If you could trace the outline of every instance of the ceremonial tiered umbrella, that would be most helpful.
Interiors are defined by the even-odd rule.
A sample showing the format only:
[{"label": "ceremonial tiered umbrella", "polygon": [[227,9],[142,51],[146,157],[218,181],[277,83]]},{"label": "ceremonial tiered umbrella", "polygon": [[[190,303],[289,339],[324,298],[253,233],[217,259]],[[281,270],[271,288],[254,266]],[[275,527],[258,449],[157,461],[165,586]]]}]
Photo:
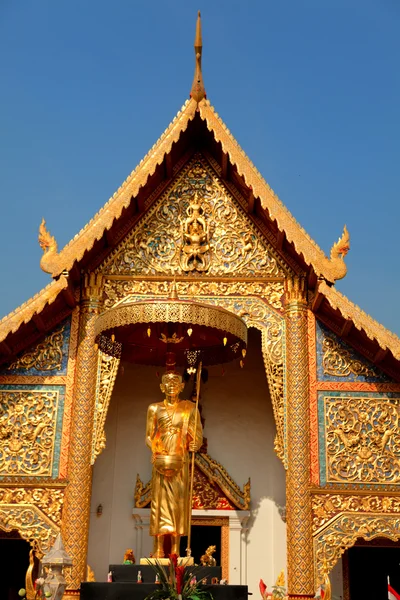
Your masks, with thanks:
[{"label": "ceremonial tiered umbrella", "polygon": [[[178,298],[174,284],[168,298],[152,299],[121,303],[99,315],[95,325],[96,343],[102,352],[132,363],[157,366],[168,366],[173,355],[173,363],[185,369],[190,374],[196,373],[196,422],[197,420],[201,371],[203,366],[217,365],[239,359],[242,366],[247,346],[247,326],[240,317],[220,307],[195,301]],[[189,500],[192,507],[195,453],[193,451],[191,474]],[[191,555],[190,545],[191,510],[189,510],[188,549],[186,554]],[[195,432],[198,426],[195,422]]]}]

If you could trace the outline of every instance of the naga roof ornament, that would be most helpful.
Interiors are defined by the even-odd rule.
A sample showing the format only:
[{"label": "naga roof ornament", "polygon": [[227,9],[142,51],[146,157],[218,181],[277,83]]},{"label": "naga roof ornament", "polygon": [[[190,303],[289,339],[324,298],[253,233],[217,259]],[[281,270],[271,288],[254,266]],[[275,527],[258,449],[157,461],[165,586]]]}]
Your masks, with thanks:
[{"label": "naga roof ornament", "polygon": [[52,274],[57,263],[57,258],[58,256],[57,251],[58,247],[54,236],[52,236],[46,227],[46,222],[44,217],[39,227],[39,234],[38,238],[39,244],[43,251],[43,255],[41,259],[40,264],[42,270],[47,273]]}]

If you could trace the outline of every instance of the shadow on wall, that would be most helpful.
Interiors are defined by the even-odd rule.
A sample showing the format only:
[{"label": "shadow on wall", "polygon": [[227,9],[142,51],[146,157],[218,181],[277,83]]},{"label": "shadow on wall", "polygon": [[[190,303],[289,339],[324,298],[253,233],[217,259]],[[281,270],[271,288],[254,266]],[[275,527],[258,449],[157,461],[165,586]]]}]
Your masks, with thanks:
[{"label": "shadow on wall", "polygon": [[251,477],[251,517],[249,521],[249,531],[253,526],[265,501],[272,502],[279,513],[284,514],[285,498],[285,471],[282,463],[275,454],[274,445],[276,430],[271,401],[261,348],[261,333],[252,327],[249,331],[248,348],[244,369],[240,368],[238,362],[209,369],[209,379],[202,389],[202,414],[205,419],[204,433],[208,441],[208,453],[225,467],[231,477],[241,486]]}]

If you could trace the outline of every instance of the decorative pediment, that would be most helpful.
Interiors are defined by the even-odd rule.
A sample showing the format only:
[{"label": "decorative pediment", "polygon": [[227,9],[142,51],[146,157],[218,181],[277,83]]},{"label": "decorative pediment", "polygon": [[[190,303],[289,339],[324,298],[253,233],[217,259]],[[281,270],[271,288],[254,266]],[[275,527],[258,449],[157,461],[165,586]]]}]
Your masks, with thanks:
[{"label": "decorative pediment", "polygon": [[288,271],[280,258],[267,243],[255,226],[216,175],[203,156],[197,154],[142,220],[107,259],[99,269],[106,275],[193,275],[206,274],[216,277],[261,277],[284,278]]},{"label": "decorative pediment", "polygon": [[[195,509],[204,509],[249,510],[250,504],[250,478],[244,486],[243,491],[239,487],[228,474],[224,467],[214,460],[207,453],[197,453],[195,458],[194,490],[192,507]],[[149,505],[151,501],[151,479],[147,484],[143,484],[138,474],[135,489],[135,508],[143,508]]]}]

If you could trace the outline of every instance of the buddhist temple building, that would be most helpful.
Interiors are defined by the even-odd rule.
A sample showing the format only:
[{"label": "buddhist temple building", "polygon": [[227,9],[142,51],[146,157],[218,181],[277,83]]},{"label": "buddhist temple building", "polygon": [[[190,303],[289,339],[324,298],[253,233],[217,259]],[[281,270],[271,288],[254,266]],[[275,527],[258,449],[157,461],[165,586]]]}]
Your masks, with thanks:
[{"label": "buddhist temple building", "polygon": [[[400,439],[399,434],[400,340],[337,290],[335,282],[346,276],[350,236],[345,226],[327,257],[285,207],[234,138],[209,101],[203,82],[201,24],[198,16],[195,43],[195,73],[190,96],[153,147],[101,209],[64,248],[60,248],[43,220],[38,237],[43,251],[40,266],[49,276],[49,285],[0,321],[0,542],[3,554],[17,538],[25,545],[31,575],[60,532],[72,564],[65,598],[78,598],[82,580],[106,581],[110,564],[122,563],[126,548],[132,548],[137,560],[153,552],[149,526],[152,465],[144,442],[147,406],[162,400],[159,369],[146,345],[146,334],[130,355],[108,353],[99,341],[100,319],[107,320],[109,330],[121,325],[114,310],[139,301],[153,303],[172,296],[220,308],[241,318],[248,330],[247,352],[228,364],[209,365],[199,398],[204,434],[203,447],[196,453],[192,525],[194,560],[214,543],[223,577],[233,584],[245,584],[257,598],[260,577],[271,587],[284,568],[289,599],[312,599],[329,575],[334,595],[349,600],[352,581],[352,550],[395,545],[400,536]],[[182,396],[191,397],[193,382],[190,378]]]}]

